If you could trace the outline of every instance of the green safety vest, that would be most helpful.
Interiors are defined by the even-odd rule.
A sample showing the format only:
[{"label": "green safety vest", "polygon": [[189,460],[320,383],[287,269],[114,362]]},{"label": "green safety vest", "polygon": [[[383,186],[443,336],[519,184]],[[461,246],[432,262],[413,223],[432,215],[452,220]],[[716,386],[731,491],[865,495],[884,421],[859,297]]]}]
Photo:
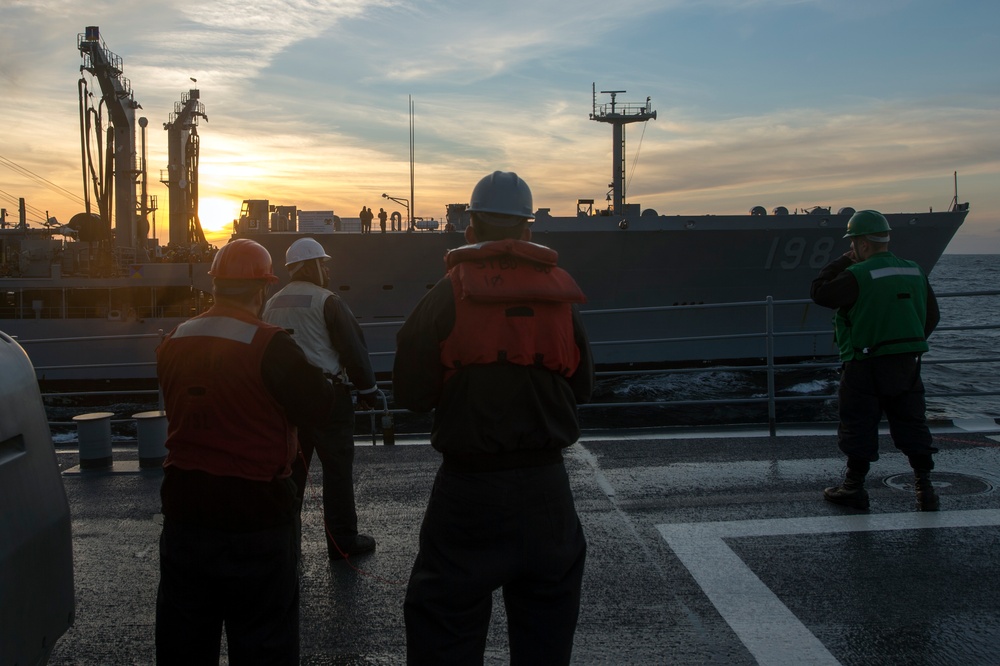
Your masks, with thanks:
[{"label": "green safety vest", "polygon": [[848,268],[858,281],[859,293],[857,301],[849,308],[840,308],[834,316],[835,334],[842,361],[856,360],[891,354],[927,352],[928,348],[924,333],[927,307],[926,277],[916,262],[901,259],[888,252],[882,252]]}]

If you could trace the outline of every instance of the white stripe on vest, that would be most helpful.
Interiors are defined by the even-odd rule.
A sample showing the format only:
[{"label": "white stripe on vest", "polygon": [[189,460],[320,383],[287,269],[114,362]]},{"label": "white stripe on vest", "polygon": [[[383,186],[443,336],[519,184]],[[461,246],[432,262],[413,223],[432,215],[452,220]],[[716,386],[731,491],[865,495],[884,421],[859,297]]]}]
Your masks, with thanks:
[{"label": "white stripe on vest", "polygon": [[916,267],[886,267],[873,270],[870,273],[872,279],[877,279],[885,277],[898,276],[920,276],[921,274],[920,269]]},{"label": "white stripe on vest", "polygon": [[227,339],[250,345],[258,329],[256,325],[228,317],[212,316],[193,319],[179,325],[172,337],[176,339],[186,337],[213,337]]}]

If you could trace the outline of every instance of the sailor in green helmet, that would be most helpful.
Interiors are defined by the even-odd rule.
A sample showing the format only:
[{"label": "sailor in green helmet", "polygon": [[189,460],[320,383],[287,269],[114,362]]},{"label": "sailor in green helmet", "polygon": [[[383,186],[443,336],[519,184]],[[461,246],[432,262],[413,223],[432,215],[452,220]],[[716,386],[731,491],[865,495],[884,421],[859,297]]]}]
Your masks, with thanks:
[{"label": "sailor in green helmet", "polygon": [[878,460],[878,425],[884,413],[894,445],[907,456],[914,471],[917,508],[922,511],[937,511],[940,503],[930,480],[935,449],[925,417],[925,393],[920,374],[920,356],[928,350],[927,338],[941,319],[936,300],[926,276],[917,263],[896,257],[888,249],[891,228],[885,217],[875,210],[861,210],[850,218],[844,238],[850,239],[852,249],[823,268],[811,286],[811,297],[817,305],[837,309],[834,317],[835,337],[843,364],[839,392],[839,415],[838,444],[847,459],[847,472],[841,485],[824,489],[824,497],[830,502],[864,510],[870,506],[864,482],[872,461]]}]

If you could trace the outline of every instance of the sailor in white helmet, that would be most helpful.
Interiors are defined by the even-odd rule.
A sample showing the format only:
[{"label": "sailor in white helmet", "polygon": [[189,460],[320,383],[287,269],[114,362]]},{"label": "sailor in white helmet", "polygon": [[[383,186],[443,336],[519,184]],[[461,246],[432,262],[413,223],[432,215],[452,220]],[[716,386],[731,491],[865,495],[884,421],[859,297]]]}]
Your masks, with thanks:
[{"label": "sailor in white helmet", "polygon": [[375,550],[376,542],[371,536],[358,533],[353,478],[354,442],[354,411],[348,382],[357,389],[359,409],[372,409],[378,392],[363,333],[348,305],[337,295],[328,290],[329,273],[326,263],[330,258],[314,238],[301,238],[287,249],[285,265],[292,281],[270,299],[264,308],[263,319],[287,330],[305,353],[310,362],[322,368],[337,390],[337,399],[326,423],[318,427],[300,428],[299,436],[301,454],[293,466],[293,480],[297,483],[300,508],[313,451],[317,451],[323,470],[323,503],[329,559],[336,560]]}]

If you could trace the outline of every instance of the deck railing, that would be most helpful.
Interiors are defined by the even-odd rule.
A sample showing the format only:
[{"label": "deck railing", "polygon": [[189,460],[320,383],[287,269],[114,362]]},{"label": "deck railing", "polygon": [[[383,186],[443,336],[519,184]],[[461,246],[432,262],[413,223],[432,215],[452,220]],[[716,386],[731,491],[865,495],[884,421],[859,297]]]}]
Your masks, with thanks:
[{"label": "deck railing", "polygon": [[[630,311],[656,312],[666,310],[702,309],[711,307],[732,308],[760,307],[765,311],[764,330],[753,333],[725,334],[643,340],[600,340],[591,342],[594,346],[643,343],[665,345],[695,341],[759,338],[765,343],[766,353],[763,362],[750,365],[723,365],[598,372],[598,378],[638,376],[674,375],[690,373],[715,374],[733,372],[762,374],[766,385],[766,393],[714,398],[691,398],[593,402],[579,406],[581,410],[680,407],[722,405],[766,405],[768,431],[774,436],[778,423],[778,406],[787,403],[836,400],[836,394],[778,395],[775,378],[783,371],[819,370],[835,368],[840,365],[835,359],[789,363],[779,362],[782,340],[794,336],[813,336],[830,331],[814,331],[774,332],[774,307],[810,303],[807,299],[776,301],[769,298],[762,301],[718,305],[668,306],[661,308],[643,308]],[[129,396],[146,396],[150,404],[158,401],[157,390],[116,390],[43,392],[45,399]],[[932,351],[922,360],[925,366],[962,366],[1000,363],[1000,354],[970,357],[943,357],[935,353],[932,337]],[[994,299],[1000,295],[1000,290],[942,293],[937,295],[943,310],[946,299],[957,298],[983,299],[983,305],[976,311],[987,313],[1000,313]],[[935,332],[935,337],[947,333],[976,333],[1000,331],[1000,314],[991,323],[981,324],[957,323],[940,325]],[[929,402],[936,399],[968,396],[985,397],[1000,395],[997,385],[981,387],[974,390],[928,390],[926,395]],[[40,344],[78,343],[92,338],[51,338],[42,340],[18,340],[30,350],[31,345]],[[73,368],[97,368],[156,365],[151,361],[142,363],[74,365]],[[399,327],[401,321],[362,324],[362,328]],[[609,311],[583,311],[584,318],[609,314]],[[147,334],[143,336],[105,336],[99,339],[147,337],[154,338],[159,336]],[[377,413],[405,413],[402,409],[378,409]],[[56,370],[60,366],[37,367],[35,371]],[[52,426],[69,426],[73,423],[53,421]],[[381,381],[380,386],[387,389],[391,386],[391,381]],[[998,349],[994,346],[980,344],[979,349]],[[372,355],[390,355],[395,352],[387,351]],[[128,418],[111,423],[128,423]]]},{"label": "deck railing", "polygon": [[32,305],[9,305],[0,307],[0,319],[95,319],[128,320],[173,317],[191,317],[195,312],[195,308],[192,304],[182,303],[180,304],[151,306],[141,305],[137,307],[120,309],[104,305],[73,306],[47,305],[36,308]]}]

